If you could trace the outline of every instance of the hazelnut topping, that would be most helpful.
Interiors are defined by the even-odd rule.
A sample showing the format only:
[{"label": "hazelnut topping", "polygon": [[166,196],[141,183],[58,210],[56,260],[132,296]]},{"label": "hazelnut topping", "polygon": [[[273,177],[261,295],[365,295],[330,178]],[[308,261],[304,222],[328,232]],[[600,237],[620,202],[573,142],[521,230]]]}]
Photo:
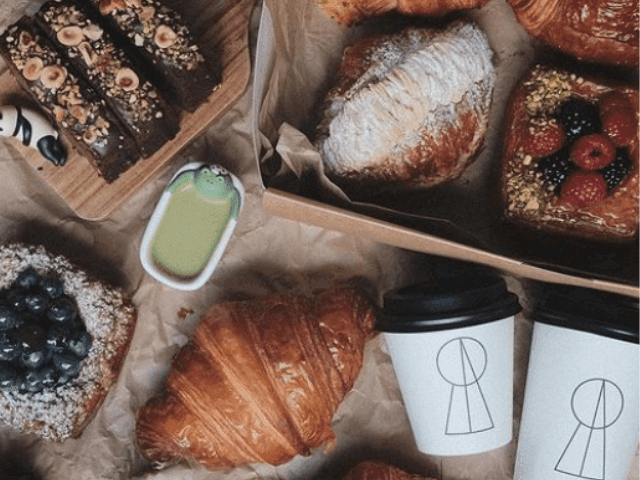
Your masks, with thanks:
[{"label": "hazelnut topping", "polygon": [[126,91],[130,91],[134,90],[138,87],[139,83],[139,79],[137,75],[134,71],[130,69],[125,67],[120,69],[117,73],[115,79],[116,85]]},{"label": "hazelnut topping", "polygon": [[99,10],[101,14],[106,15],[111,13],[120,9],[124,9],[126,6],[122,0],[101,0],[99,4]]},{"label": "hazelnut topping", "polygon": [[68,26],[61,29],[57,32],[57,38],[60,43],[66,46],[76,46],[82,42],[84,37],[83,31],[80,27],[74,26]]},{"label": "hazelnut topping", "polygon": [[60,88],[63,84],[66,78],[67,74],[66,68],[58,65],[50,65],[43,68],[41,71],[40,79],[42,83],[46,88],[54,90]]},{"label": "hazelnut topping", "polygon": [[169,27],[165,25],[161,25],[157,27],[154,38],[154,40],[157,46],[161,48],[168,48],[172,46],[175,42],[177,38],[176,33]]},{"label": "hazelnut topping", "polygon": [[26,61],[22,71],[23,76],[30,81],[34,81],[40,78],[41,72],[43,68],[43,63],[41,59],[36,57],[32,57],[34,58],[30,58]]},{"label": "hazelnut topping", "polygon": [[88,113],[86,109],[85,109],[79,105],[73,105],[69,110],[70,114],[81,123],[84,124],[86,123],[88,117]]},{"label": "hazelnut topping", "polygon": [[95,41],[101,38],[104,30],[97,25],[95,24],[90,24],[82,29],[84,36],[88,38],[93,41]]},{"label": "hazelnut topping", "polygon": [[21,31],[19,35],[19,40],[18,44],[20,49],[22,50],[26,50],[34,44],[34,40],[32,36],[29,32],[25,31]]},{"label": "hazelnut topping", "polygon": [[82,56],[85,63],[90,66],[94,64],[97,58],[97,56],[88,42],[83,42],[77,46]]}]

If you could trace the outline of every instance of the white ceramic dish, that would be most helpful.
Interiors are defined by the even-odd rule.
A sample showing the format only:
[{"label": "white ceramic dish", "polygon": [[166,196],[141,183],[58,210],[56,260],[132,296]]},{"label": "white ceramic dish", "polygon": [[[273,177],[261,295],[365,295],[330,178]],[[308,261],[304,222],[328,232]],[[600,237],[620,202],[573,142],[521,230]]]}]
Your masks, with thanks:
[{"label": "white ceramic dish", "polygon": [[145,229],[140,248],[140,260],[144,268],[153,278],[172,288],[180,290],[195,290],[203,286],[213,273],[234,231],[241,208],[244,203],[245,193],[241,182],[232,174],[222,167],[203,163],[189,163],[177,171],[163,193]]}]

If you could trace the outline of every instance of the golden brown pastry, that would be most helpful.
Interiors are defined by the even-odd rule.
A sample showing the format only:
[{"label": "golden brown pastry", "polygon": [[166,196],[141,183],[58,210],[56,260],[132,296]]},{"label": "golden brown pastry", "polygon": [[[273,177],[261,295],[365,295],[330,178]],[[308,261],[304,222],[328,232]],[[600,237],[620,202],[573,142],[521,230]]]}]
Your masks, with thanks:
[{"label": "golden brown pastry", "polygon": [[345,189],[368,195],[382,187],[397,189],[425,188],[457,179],[476,157],[484,143],[495,78],[491,49],[483,32],[474,22],[457,21],[440,28],[407,28],[394,34],[365,38],[346,49],[338,72],[336,84],[326,96],[317,130],[316,146],[320,153],[328,176]]},{"label": "golden brown pastry", "polygon": [[408,473],[398,468],[379,461],[368,460],[360,463],[341,479],[344,480],[429,480],[424,477],[417,475]]},{"label": "golden brown pastry", "polygon": [[274,295],[252,303],[231,302],[215,305],[204,315],[190,342],[176,357],[163,397],[151,400],[139,411],[137,423],[137,440],[142,453],[150,460],[164,463],[189,458],[210,468],[231,467],[254,462],[281,464],[295,456],[335,440],[330,421],[344,396],[352,387],[361,367],[365,341],[372,329],[373,314],[369,304],[364,298],[348,290],[334,289],[312,298]]},{"label": "golden brown pastry", "polygon": [[440,16],[454,11],[479,8],[490,0],[345,0],[321,0],[320,2],[325,12],[339,23],[349,25],[357,22],[367,17],[377,16],[394,11],[404,15],[431,16]]},{"label": "golden brown pastry", "polygon": [[582,76],[558,69],[539,65],[528,72],[521,80],[512,93],[507,107],[505,141],[502,163],[502,197],[507,218],[541,230],[601,240],[631,241],[638,236],[639,210],[638,136],[639,102],[637,85],[625,85]]},{"label": "golden brown pastry", "polygon": [[638,66],[639,54],[639,0],[507,0],[515,13],[517,19],[531,36],[564,52],[583,60],[601,62],[608,64],[631,66]]}]

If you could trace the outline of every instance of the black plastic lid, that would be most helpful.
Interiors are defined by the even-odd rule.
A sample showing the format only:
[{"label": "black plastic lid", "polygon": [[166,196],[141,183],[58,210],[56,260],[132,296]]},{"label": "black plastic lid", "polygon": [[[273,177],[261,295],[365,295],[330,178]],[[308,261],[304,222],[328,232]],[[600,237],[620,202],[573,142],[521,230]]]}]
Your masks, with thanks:
[{"label": "black plastic lid", "polygon": [[539,286],[536,290],[536,295],[533,320],[540,322],[596,334],[633,343],[639,344],[639,302],[637,298],[600,291],[576,287],[545,284]]},{"label": "black plastic lid", "polygon": [[517,296],[507,290],[506,283],[498,274],[473,271],[468,275],[443,278],[414,285],[388,293],[384,298],[384,307],[377,317],[376,328],[382,331],[404,333],[444,330],[482,324],[505,318],[518,313],[521,309]]}]

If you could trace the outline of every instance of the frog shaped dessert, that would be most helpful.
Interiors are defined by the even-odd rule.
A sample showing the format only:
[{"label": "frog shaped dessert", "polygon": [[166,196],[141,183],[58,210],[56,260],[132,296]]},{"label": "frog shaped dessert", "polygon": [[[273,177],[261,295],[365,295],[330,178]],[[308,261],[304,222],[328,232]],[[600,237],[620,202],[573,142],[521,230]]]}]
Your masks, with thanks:
[{"label": "frog shaped dessert", "polygon": [[215,268],[234,230],[243,203],[244,191],[238,179],[218,165],[189,164],[181,169],[174,177],[166,189],[150,221],[141,246],[141,261],[146,270],[157,279],[166,284],[175,288],[186,290],[198,288],[204,284]]}]

